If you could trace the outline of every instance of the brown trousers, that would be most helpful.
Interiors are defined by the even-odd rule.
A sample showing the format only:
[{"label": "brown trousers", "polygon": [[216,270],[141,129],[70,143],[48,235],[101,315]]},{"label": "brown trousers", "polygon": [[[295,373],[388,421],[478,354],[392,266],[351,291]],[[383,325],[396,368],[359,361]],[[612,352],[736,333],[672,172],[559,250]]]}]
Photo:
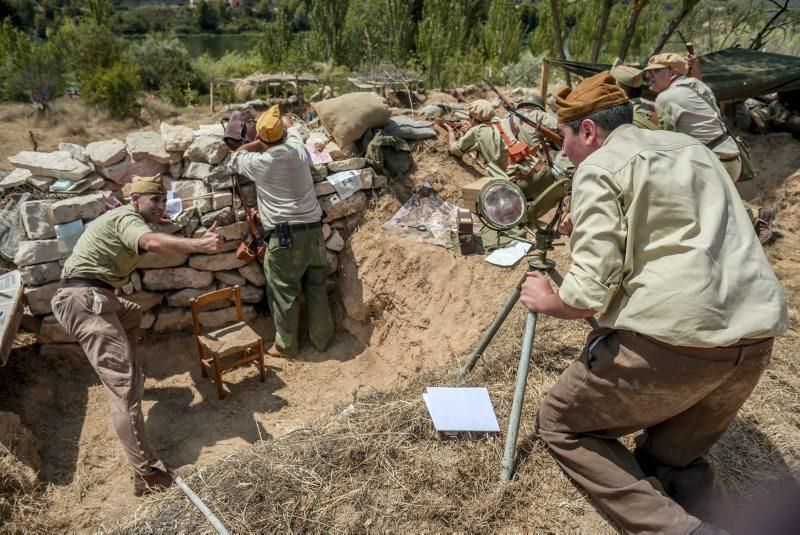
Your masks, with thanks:
[{"label": "brown trousers", "polygon": [[[770,359],[773,339],[725,348],[704,349],[675,347],[629,331],[601,329],[591,333],[581,356],[567,368],[545,397],[537,415],[536,429],[559,464],[626,532],[647,533],[689,533],[703,521],[724,526],[730,518],[730,504],[723,486],[703,457],[726,430],[736,413],[752,392]],[[617,438],[641,430],[636,449],[632,454]]]},{"label": "brown trousers", "polygon": [[130,463],[137,473],[144,474],[151,472],[154,466],[163,470],[163,465],[154,458],[148,446],[141,404],[144,386],[144,377],[136,359],[142,312],[139,306],[128,301],[118,299],[111,290],[99,288],[60,288],[54,296],[51,303],[54,315],[66,332],[76,338],[105,388],[110,407],[112,423]]}]

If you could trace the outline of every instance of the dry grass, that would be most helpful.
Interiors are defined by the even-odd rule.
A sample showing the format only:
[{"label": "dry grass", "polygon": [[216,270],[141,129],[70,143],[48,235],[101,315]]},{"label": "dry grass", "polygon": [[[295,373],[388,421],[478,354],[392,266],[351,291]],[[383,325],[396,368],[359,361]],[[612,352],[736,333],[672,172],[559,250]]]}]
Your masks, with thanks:
[{"label": "dry grass", "polygon": [[27,466],[18,460],[14,453],[9,450],[5,445],[0,444],[0,528],[3,532],[14,533],[44,530],[44,526],[38,521],[44,504],[39,495],[38,483],[34,472]]},{"label": "dry grass", "polygon": [[[530,372],[519,452],[517,481],[505,484],[497,480],[503,446],[502,437],[493,436],[441,441],[434,431],[420,395],[429,385],[456,385],[456,366],[418,377],[406,386],[387,392],[371,392],[311,427],[239,452],[191,477],[188,482],[232,532],[451,532],[456,531],[613,532],[612,524],[558,468],[532,430],[533,413],[549,386],[580,349],[586,330],[582,324],[542,318],[535,345],[535,366]],[[792,333],[778,343],[773,365],[729,432],[713,451],[712,460],[741,504],[800,469],[800,384],[798,377],[797,334]],[[517,308],[464,385],[487,385],[503,429],[507,424],[524,316]],[[109,529],[118,533],[205,532],[211,527],[177,489],[145,502],[135,517]]]}]

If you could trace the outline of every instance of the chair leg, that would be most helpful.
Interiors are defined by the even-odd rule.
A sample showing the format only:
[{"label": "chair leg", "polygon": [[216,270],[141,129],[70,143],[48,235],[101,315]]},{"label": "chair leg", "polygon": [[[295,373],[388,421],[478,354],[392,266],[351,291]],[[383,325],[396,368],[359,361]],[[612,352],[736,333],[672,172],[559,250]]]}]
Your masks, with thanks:
[{"label": "chair leg", "polygon": [[224,399],[226,395],[224,389],[220,367],[219,360],[215,354],[214,360],[215,376],[215,381],[217,384],[218,395],[220,400]]},{"label": "chair leg", "polygon": [[261,379],[261,383],[266,381],[265,360],[263,342],[259,338],[258,351],[258,361]]}]

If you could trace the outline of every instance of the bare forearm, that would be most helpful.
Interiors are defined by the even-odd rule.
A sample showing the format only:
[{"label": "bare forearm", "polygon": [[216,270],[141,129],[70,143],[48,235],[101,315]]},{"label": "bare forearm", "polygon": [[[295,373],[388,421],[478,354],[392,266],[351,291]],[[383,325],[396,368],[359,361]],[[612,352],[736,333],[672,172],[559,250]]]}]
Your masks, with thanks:
[{"label": "bare forearm", "polygon": [[541,299],[538,304],[539,312],[560,319],[570,320],[577,319],[582,319],[595,315],[594,311],[590,309],[581,309],[573,307],[563,302],[559,295],[555,293]]},{"label": "bare forearm", "polygon": [[175,255],[199,252],[206,252],[201,238],[187,238],[161,233],[151,233],[143,236],[139,243],[140,247],[149,252],[164,255]]}]

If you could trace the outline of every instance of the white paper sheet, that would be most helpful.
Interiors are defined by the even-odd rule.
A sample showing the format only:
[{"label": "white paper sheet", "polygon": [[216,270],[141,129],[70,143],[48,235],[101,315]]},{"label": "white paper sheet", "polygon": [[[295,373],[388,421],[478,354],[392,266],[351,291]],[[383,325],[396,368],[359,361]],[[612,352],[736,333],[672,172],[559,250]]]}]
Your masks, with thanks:
[{"label": "white paper sheet", "polygon": [[531,244],[521,242],[514,240],[504,247],[495,251],[486,257],[485,261],[495,265],[506,267],[513,266],[530,250]]},{"label": "white paper sheet", "polygon": [[173,190],[168,190],[166,193],[167,195],[165,212],[170,219],[174,221],[181,213],[183,209],[182,204],[182,200],[176,196],[176,192]]},{"label": "white paper sheet", "polygon": [[472,431],[479,432],[500,432],[499,425],[487,389],[483,387],[455,388],[451,387],[428,387],[423,397],[437,431],[444,432]]},{"label": "white paper sheet", "polygon": [[326,177],[327,181],[332,184],[342,200],[346,199],[358,191],[363,187],[360,177],[360,172],[356,170],[350,171],[342,171]]}]

